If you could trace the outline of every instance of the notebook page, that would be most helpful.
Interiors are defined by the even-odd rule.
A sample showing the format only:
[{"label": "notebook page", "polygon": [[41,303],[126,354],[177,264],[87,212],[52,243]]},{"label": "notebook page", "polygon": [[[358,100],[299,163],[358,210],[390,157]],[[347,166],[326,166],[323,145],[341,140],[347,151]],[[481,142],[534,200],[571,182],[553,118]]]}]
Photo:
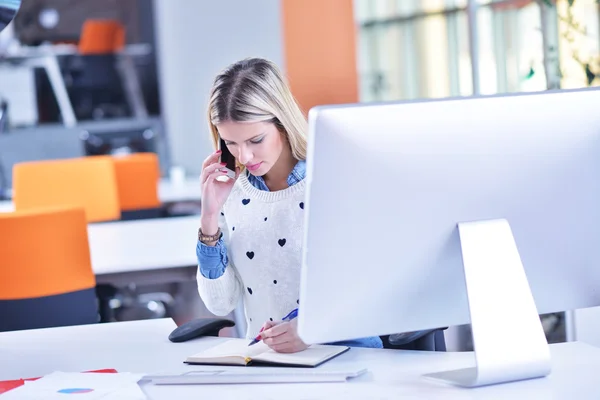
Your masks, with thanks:
[{"label": "notebook page", "polygon": [[315,365],[332,357],[345,350],[347,347],[342,346],[322,345],[311,345],[308,349],[295,353],[278,353],[272,350],[270,350],[258,356],[254,357],[254,359],[262,361],[286,364],[308,365],[309,366]]},{"label": "notebook page", "polygon": [[248,346],[251,340],[241,339],[230,339],[194,355],[189,358],[202,359],[215,359],[229,357],[241,357],[239,358],[253,357],[268,350],[268,347],[261,342],[256,344],[253,346]]}]

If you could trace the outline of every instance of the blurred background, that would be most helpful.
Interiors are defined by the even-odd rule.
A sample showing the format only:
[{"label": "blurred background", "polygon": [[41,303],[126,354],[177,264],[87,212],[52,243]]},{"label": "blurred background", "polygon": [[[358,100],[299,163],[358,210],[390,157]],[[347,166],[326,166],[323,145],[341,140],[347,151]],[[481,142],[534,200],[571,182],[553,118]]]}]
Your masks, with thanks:
[{"label": "blurred background", "polygon": [[[130,0],[23,0],[15,19],[0,34],[0,197],[10,209],[13,195],[13,166],[23,162],[70,159],[98,155],[157,154],[161,186],[169,193],[161,201],[169,206],[167,216],[198,215],[201,206],[196,181],[203,159],[212,151],[205,115],[208,93],[214,77],[224,66],[245,57],[257,56],[271,59],[283,69],[304,111],[320,104],[390,101],[537,91],[600,85],[600,9],[597,0],[221,0],[217,1]],[[118,284],[111,283],[106,305],[116,313],[108,319],[135,319],[173,316],[179,323],[208,314],[197,295],[193,273],[185,279],[139,282],[125,271]],[[542,316],[551,342],[565,340],[564,314]],[[457,327],[461,339],[453,345],[458,349],[469,349],[468,329]],[[194,253],[190,246],[191,265],[174,265],[194,271]]]}]

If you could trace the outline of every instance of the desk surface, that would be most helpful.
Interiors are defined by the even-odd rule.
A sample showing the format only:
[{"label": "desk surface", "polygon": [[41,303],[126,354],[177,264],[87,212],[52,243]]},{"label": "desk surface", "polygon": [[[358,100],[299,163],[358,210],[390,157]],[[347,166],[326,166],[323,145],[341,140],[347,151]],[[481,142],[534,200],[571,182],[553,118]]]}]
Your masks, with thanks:
[{"label": "desk surface", "polygon": [[197,232],[199,225],[199,215],[191,216],[128,221],[111,222],[88,225],[88,231],[92,263],[95,274],[100,278],[101,275],[143,272],[172,268],[197,266],[197,261],[195,251],[197,240]]},{"label": "desk surface", "polygon": [[174,181],[167,179],[161,179],[158,186],[158,191],[160,200],[165,203],[170,202],[193,201],[199,201],[201,197],[201,187],[199,179],[186,178],[186,179],[180,182]]},{"label": "desk surface", "polygon": [[[285,391],[285,399],[395,399],[402,398],[453,399],[597,399],[600,388],[597,372],[600,368],[600,349],[577,342],[551,345],[553,372],[546,378],[473,389],[465,389],[433,383],[419,377],[424,373],[471,366],[473,361],[472,353],[442,353],[354,348],[318,368],[335,369],[350,365],[362,365],[371,370],[367,375],[346,383],[274,385],[153,386],[142,382],[142,386],[150,399],[200,398],[270,399],[283,398],[280,391]],[[206,338],[175,344],[168,341],[167,336],[176,325],[171,320],[164,319],[15,332],[0,333],[0,380],[44,375],[57,370],[76,371],[105,368],[115,368],[123,372],[135,372],[151,374],[166,374],[214,368],[187,366],[181,362],[187,356],[217,343],[222,338]]]}]

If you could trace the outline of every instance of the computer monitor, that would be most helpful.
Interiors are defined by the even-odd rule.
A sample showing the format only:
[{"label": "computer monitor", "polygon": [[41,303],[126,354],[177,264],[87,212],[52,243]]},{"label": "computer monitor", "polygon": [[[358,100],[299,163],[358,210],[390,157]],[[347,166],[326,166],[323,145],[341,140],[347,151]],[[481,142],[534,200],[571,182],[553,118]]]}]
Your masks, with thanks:
[{"label": "computer monitor", "polygon": [[549,349],[537,315],[600,305],[600,112],[600,89],[581,90],[379,104],[358,104],[315,107],[309,111],[309,134],[304,251],[300,292],[299,334],[308,344],[437,328],[471,323],[477,368],[451,373],[441,378],[466,387],[548,375],[549,371]]},{"label": "computer monitor", "polygon": [[82,142],[85,155],[89,156],[98,155],[123,155],[141,152],[157,152],[157,136],[155,132],[147,126],[142,128],[95,131],[85,130],[80,133],[80,139]]}]

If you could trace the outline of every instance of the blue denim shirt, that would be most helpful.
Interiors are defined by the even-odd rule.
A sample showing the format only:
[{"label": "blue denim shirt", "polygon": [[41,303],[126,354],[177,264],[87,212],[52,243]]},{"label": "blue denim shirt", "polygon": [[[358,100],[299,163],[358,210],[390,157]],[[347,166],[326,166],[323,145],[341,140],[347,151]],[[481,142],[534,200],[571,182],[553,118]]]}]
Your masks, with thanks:
[{"label": "blue denim shirt", "polygon": [[[217,279],[223,274],[228,263],[228,259],[226,246],[222,238],[213,246],[207,246],[198,240],[196,251],[201,274],[205,277],[211,279]],[[381,348],[383,347],[381,339],[378,336],[340,342],[334,344],[356,347]],[[287,179],[288,186],[292,186],[305,178],[306,174],[306,165],[305,161],[299,161],[293,169]],[[402,334],[397,337],[395,343],[401,344],[410,342],[422,336],[425,332],[418,331]],[[262,177],[247,174],[249,182],[259,190],[270,191]]]}]

